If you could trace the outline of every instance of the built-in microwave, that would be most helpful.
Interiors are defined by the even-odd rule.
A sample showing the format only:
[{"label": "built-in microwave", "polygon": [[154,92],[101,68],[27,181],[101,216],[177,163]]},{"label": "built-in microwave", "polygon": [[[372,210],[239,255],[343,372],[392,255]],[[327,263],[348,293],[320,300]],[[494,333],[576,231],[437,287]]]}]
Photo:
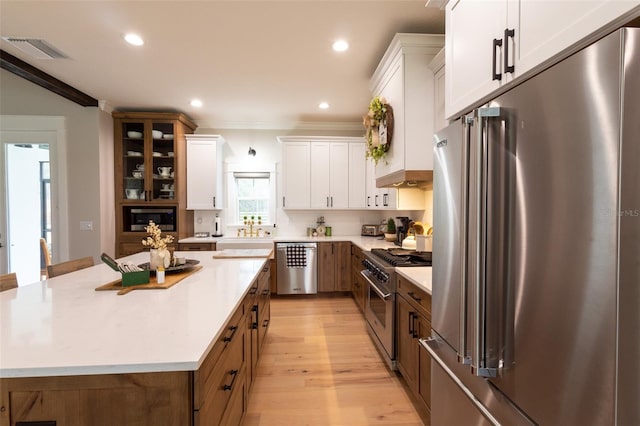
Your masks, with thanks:
[{"label": "built-in microwave", "polygon": [[128,217],[130,231],[145,231],[145,227],[148,226],[150,221],[152,221],[163,231],[172,232],[176,230],[176,209],[172,207],[143,207],[145,208],[130,207]]}]

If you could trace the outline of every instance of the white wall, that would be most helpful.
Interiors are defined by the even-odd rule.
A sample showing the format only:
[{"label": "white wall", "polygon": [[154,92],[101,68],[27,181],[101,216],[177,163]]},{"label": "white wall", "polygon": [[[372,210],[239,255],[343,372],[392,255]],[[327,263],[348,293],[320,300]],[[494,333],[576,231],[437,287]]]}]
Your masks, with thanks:
[{"label": "white wall", "polygon": [[[66,165],[68,180],[68,259],[91,255],[97,258],[101,252],[101,219],[109,215],[102,212],[100,208],[109,208],[101,202],[101,192],[108,189],[109,185],[113,186],[113,179],[109,182],[101,182],[101,162],[99,145],[101,137],[99,111],[97,107],[83,107],[4,70],[0,70],[0,115],[41,116],[60,116],[65,118],[66,145],[67,149]],[[93,221],[93,231],[80,231],[80,221]],[[113,161],[107,159],[104,164],[113,168]],[[54,261],[67,260],[54,257]]]}]

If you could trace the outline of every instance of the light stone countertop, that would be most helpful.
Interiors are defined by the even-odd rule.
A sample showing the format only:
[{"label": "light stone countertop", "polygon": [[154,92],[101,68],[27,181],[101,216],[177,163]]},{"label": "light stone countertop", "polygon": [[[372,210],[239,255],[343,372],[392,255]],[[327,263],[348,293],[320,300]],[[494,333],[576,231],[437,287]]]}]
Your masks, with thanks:
[{"label": "light stone countertop", "polygon": [[397,267],[395,269],[397,273],[410,281],[430,294],[432,294],[432,267]]},{"label": "light stone countertop", "polygon": [[[399,247],[390,242],[384,241],[383,237],[371,237],[356,235],[351,235],[347,236],[316,237],[296,236],[278,236],[271,238],[275,242],[321,242],[344,241],[349,241],[353,243],[363,250],[367,251],[376,248],[390,248]],[[413,283],[421,287],[431,295],[431,267],[412,267],[408,268],[404,268],[396,268],[396,271],[404,276]],[[178,241],[181,242],[215,242],[226,237],[217,237],[199,238],[192,237]],[[245,238],[249,240],[267,240],[270,238]],[[236,239],[235,237],[227,237]]]},{"label": "light stone countertop", "polygon": [[[0,293],[0,378],[175,371],[197,370],[223,329],[224,325],[242,301],[252,282],[264,265],[265,259],[212,259],[212,252],[182,252],[187,258],[199,260],[203,268],[167,290],[135,290],[119,297],[115,291],[94,291],[96,287],[117,279],[120,275],[103,264]],[[147,252],[124,258],[138,264],[148,261]]]}]

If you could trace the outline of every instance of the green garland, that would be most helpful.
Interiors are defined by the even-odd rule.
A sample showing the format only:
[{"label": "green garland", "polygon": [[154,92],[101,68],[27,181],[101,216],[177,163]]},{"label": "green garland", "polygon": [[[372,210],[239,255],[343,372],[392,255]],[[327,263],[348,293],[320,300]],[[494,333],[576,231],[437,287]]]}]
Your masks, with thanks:
[{"label": "green garland", "polygon": [[365,127],[365,136],[367,143],[367,147],[366,158],[372,158],[375,164],[384,157],[389,148],[390,142],[390,137],[386,144],[381,144],[378,138],[379,127],[382,122],[386,122],[388,112],[392,109],[388,105],[383,97],[375,96],[370,103],[368,113],[363,118],[363,124]]}]

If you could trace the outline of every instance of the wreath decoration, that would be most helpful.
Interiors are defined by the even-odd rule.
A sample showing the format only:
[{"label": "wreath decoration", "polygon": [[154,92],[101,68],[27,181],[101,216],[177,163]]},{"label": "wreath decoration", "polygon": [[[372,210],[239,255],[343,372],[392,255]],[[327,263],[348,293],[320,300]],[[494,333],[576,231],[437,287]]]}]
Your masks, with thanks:
[{"label": "wreath decoration", "polygon": [[386,98],[375,96],[370,103],[368,113],[363,118],[363,124],[365,127],[365,137],[367,144],[366,158],[372,158],[375,164],[384,157],[391,145],[394,123],[392,106],[387,103]]}]

